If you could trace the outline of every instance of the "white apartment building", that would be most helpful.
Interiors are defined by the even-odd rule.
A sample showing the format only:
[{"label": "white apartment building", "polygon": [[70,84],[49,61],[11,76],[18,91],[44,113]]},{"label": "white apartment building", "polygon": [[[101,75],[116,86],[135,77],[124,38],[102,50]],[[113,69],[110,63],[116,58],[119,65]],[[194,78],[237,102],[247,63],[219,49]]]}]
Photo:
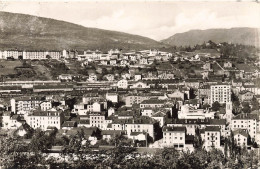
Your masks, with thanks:
[{"label": "white apartment building", "polygon": [[185,141],[186,131],[186,127],[172,127],[167,126],[163,127],[163,145],[169,147],[173,147],[177,149],[181,149],[185,148]]},{"label": "white apartment building", "polygon": [[234,136],[235,143],[239,146],[241,147],[245,147],[243,146],[247,147],[248,135],[247,131],[242,129],[237,129],[239,130],[236,130],[233,132]]},{"label": "white apartment building", "polygon": [[61,124],[62,124],[64,120],[64,116],[62,112],[60,111],[33,111],[32,113],[28,115],[25,119],[28,124],[34,129],[35,129],[39,128],[45,131],[46,131],[48,127],[56,127],[57,129],[61,129]]},{"label": "white apartment building", "polygon": [[216,126],[206,126],[205,131],[205,133],[203,134],[201,134],[204,139],[204,146],[206,150],[210,150],[212,148],[218,148],[216,149],[220,148],[220,135],[221,137],[220,129],[221,131],[220,127]]},{"label": "white apartment building", "polygon": [[44,100],[42,98],[34,97],[25,97],[21,98],[13,99],[10,100],[11,106],[11,111],[18,114],[23,114],[34,109],[37,109]]},{"label": "white apartment building", "polygon": [[226,103],[231,101],[231,87],[230,85],[226,85],[222,84],[224,85],[220,84],[222,85],[212,85],[211,87],[210,102],[211,106],[214,102],[218,101],[216,102],[222,103]]},{"label": "white apartment building", "polygon": [[231,122],[231,127],[232,131],[236,130],[241,129],[247,130],[249,135],[252,137],[250,138],[256,138],[256,134],[259,130],[258,115],[256,114],[240,114],[234,117],[233,118]]},{"label": "white apartment building", "polygon": [[97,127],[103,130],[104,129],[106,128],[105,123],[105,115],[99,114],[91,114],[90,117],[90,126]]}]

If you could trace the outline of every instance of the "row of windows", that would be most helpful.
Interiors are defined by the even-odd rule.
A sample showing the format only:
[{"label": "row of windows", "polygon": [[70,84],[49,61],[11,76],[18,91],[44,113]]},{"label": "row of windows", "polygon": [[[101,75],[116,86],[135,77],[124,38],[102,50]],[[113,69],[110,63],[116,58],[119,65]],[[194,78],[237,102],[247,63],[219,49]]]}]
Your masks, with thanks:
[{"label": "row of windows", "polygon": [[[176,139],[177,141],[178,137],[173,137],[169,137],[170,141],[172,138],[174,138],[175,141]],[[179,137],[179,139],[179,140],[183,140],[183,137]],[[167,137],[164,137],[164,139],[167,139]]]}]

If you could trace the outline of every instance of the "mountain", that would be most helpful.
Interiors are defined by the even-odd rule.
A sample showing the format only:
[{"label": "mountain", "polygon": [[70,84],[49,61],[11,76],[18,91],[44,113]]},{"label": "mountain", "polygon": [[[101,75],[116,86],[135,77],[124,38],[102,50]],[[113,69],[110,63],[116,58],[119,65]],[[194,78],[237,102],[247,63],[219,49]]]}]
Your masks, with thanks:
[{"label": "mountain", "polygon": [[178,46],[193,46],[197,44],[202,44],[203,42],[207,42],[210,40],[216,43],[227,42],[229,42],[239,44],[250,45],[259,46],[260,33],[260,29],[254,28],[240,27],[242,28],[221,29],[217,29],[197,30],[191,30],[187,32],[182,33],[178,33],[168,38],[161,41],[162,42],[166,44]]},{"label": "mountain", "polygon": [[94,28],[89,28],[75,24],[63,21],[29,15],[5,12],[0,12],[0,50],[7,49],[16,49],[14,48],[25,50],[23,49],[32,50],[51,50],[74,49],[80,50],[87,49],[94,49],[107,50],[112,48],[129,49],[143,49],[158,48],[169,47],[167,45],[145,37],[120,32],[105,30]]}]

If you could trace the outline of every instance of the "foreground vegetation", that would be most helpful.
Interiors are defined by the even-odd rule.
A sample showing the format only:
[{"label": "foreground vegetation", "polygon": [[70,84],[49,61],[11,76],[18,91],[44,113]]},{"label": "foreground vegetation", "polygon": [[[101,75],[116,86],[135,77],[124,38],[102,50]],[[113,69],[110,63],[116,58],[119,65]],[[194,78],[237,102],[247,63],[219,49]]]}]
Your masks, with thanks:
[{"label": "foreground vegetation", "polygon": [[[26,137],[32,137],[31,138],[30,143],[25,143],[20,137],[5,137],[1,138],[0,151],[0,155],[1,163],[4,168],[56,168],[127,168],[158,168],[188,169],[197,168],[204,169],[232,168],[236,169],[245,168],[257,168],[258,162],[258,157],[256,152],[252,150],[240,149],[232,144],[226,144],[224,152],[213,148],[209,153],[199,146],[193,152],[189,152],[178,151],[173,148],[158,149],[154,154],[140,154],[136,152],[136,148],[130,146],[122,136],[117,136],[110,141],[116,146],[106,150],[94,148],[90,144],[85,138],[83,131],[78,131],[75,135],[68,137],[57,137],[57,131],[55,130],[47,135],[44,131],[37,130],[30,136],[30,132]],[[51,157],[47,150],[53,146],[51,145],[63,145],[63,148],[58,157]]]}]

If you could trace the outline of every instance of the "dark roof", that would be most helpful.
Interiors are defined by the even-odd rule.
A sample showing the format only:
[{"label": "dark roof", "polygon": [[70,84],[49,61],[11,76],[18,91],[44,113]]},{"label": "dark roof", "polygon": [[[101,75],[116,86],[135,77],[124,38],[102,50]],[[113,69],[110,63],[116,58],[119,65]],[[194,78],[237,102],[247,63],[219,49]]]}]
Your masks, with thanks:
[{"label": "dark roof", "polygon": [[149,100],[145,100],[140,104],[164,104],[165,102],[165,100],[151,99]]},{"label": "dark roof", "polygon": [[206,126],[205,131],[220,131],[220,127],[218,126]]},{"label": "dark roof", "polygon": [[101,133],[101,135],[121,135],[119,134],[126,132],[123,130],[102,130]]},{"label": "dark roof", "polygon": [[74,121],[65,121],[62,125],[62,127],[76,127],[76,122]]},{"label": "dark roof", "polygon": [[240,114],[234,117],[233,120],[240,119],[254,119],[259,120],[259,116],[257,114],[253,114],[243,113],[244,114]]},{"label": "dark roof", "polygon": [[172,132],[185,132],[186,131],[186,127],[174,127],[167,126],[163,127],[163,132],[169,132],[167,131]]},{"label": "dark roof", "polygon": [[145,134],[142,132],[131,132],[130,135],[132,136],[136,136],[140,134]]},{"label": "dark roof", "polygon": [[235,135],[239,134],[244,136],[247,137],[248,137],[248,135],[247,131],[242,129],[237,129],[239,130],[236,130],[232,133]]}]

